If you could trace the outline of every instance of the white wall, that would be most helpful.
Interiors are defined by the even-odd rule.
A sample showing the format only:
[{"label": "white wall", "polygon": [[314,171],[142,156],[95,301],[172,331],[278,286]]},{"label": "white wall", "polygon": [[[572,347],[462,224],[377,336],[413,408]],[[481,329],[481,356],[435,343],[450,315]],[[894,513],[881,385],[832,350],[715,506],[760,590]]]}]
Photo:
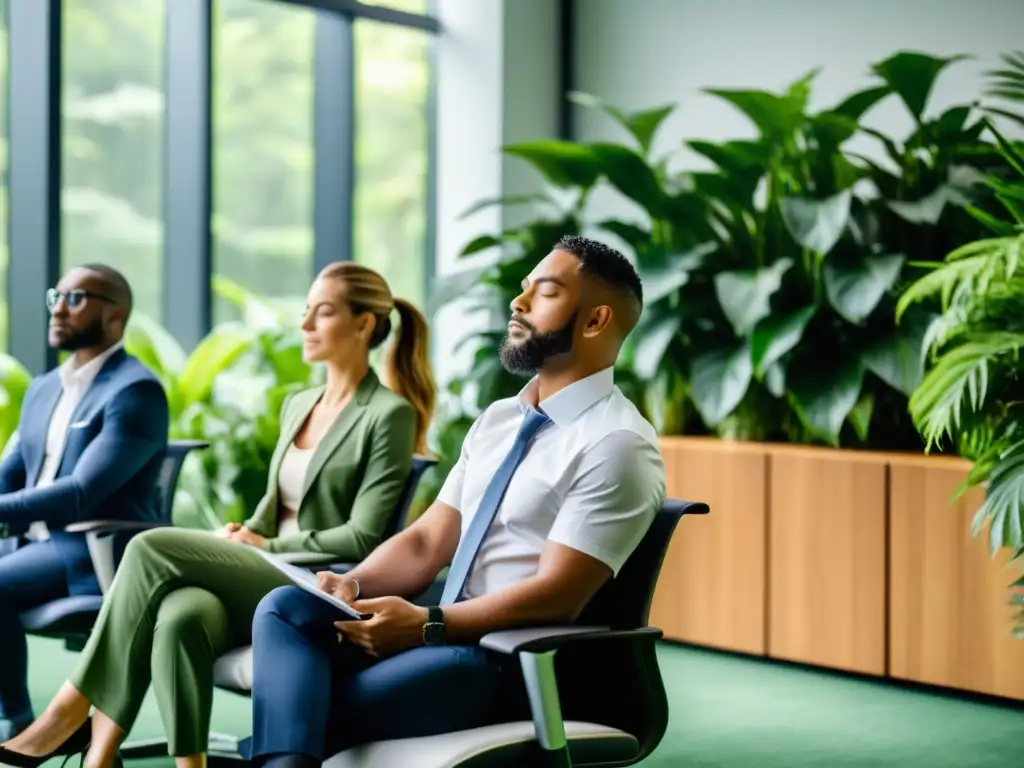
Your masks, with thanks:
[{"label": "white wall", "polygon": [[[499,233],[512,214],[493,207],[462,220],[461,214],[479,200],[534,191],[539,179],[513,159],[503,157],[500,149],[504,144],[556,136],[558,128],[558,0],[439,0],[439,14],[444,30],[437,41],[438,85],[438,138],[436,275],[448,276],[473,265],[472,259],[459,260],[456,255],[474,236]],[[470,315],[458,305],[446,308],[435,317],[433,326],[435,373],[442,384],[466,362],[452,355],[452,347],[467,331],[484,323],[486,318]]]},{"label": "white wall", "polygon": [[[868,66],[899,50],[917,50],[935,55],[968,54],[977,58],[949,66],[940,76],[927,110],[931,115],[952,104],[969,102],[980,94],[982,72],[997,63],[998,53],[1024,49],[1024,0],[699,0],[577,0],[575,43],[576,89],[597,94],[614,104],[633,109],[678,102],[679,110],[665,123],[655,148],[658,153],[680,151],[683,139],[745,138],[754,134],[745,117],[722,100],[698,92],[705,87],[780,89],[814,68],[822,67],[813,88],[812,108],[826,108],[872,82]],[[864,122],[881,130],[902,135],[912,124],[896,99],[890,98],[868,113]],[[623,133],[608,120],[588,110],[576,110],[578,139],[623,138]],[[707,162],[690,152],[681,150],[675,167],[698,168]],[[876,153],[875,142],[857,137],[849,148]],[[601,208],[620,206],[606,194],[598,203]]]}]

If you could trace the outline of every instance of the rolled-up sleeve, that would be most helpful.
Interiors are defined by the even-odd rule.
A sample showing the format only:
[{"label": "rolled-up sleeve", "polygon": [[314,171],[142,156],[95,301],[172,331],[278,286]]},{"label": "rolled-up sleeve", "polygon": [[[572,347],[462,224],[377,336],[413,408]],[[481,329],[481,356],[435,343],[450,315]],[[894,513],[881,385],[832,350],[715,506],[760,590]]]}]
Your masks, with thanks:
[{"label": "rolled-up sleeve", "polygon": [[665,499],[666,485],[664,465],[658,446],[635,432],[619,429],[603,437],[586,451],[549,534],[550,540],[584,553],[604,563],[616,575],[641,540]]}]

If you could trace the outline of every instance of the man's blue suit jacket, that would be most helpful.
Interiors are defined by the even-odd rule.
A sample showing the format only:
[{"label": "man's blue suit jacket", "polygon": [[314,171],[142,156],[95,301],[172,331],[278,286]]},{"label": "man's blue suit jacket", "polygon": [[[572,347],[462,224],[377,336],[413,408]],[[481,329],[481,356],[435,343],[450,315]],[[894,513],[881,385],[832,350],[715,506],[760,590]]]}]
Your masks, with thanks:
[{"label": "man's blue suit jacket", "polygon": [[115,352],[104,364],[71,417],[61,459],[53,484],[42,488],[34,487],[43,465],[50,417],[63,390],[58,369],[36,377],[25,394],[15,443],[0,465],[0,522],[14,531],[24,531],[34,521],[45,521],[67,573],[69,595],[100,593],[84,534],[67,533],[61,529],[72,523],[96,519],[156,521],[162,516],[158,479],[168,442],[169,410],[165,390],[152,372],[122,349]]}]

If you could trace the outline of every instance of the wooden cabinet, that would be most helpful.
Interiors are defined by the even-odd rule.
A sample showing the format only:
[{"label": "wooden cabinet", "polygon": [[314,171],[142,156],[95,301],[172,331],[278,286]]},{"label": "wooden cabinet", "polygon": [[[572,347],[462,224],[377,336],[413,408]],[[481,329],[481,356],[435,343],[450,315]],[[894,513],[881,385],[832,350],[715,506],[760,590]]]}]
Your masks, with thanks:
[{"label": "wooden cabinet", "polygon": [[765,563],[766,541],[767,457],[765,446],[694,438],[666,438],[662,442],[669,496],[708,503],[712,514],[684,518],[676,529],[659,580],[652,607],[651,624],[663,628],[666,638],[754,654],[765,653]]},{"label": "wooden cabinet", "polygon": [[768,653],[771,657],[878,675],[885,675],[886,567],[886,462],[877,454],[779,447],[770,451],[768,562]]},{"label": "wooden cabinet", "polygon": [[1008,552],[991,557],[986,533],[970,537],[972,519],[983,501],[983,491],[975,488],[954,502],[952,496],[966,474],[969,465],[963,461],[941,457],[894,458],[890,465],[889,646],[891,675],[898,678],[1024,700],[1024,641],[1011,636],[1014,608],[1008,604],[1009,586],[1021,573],[1019,564],[1006,565]]}]

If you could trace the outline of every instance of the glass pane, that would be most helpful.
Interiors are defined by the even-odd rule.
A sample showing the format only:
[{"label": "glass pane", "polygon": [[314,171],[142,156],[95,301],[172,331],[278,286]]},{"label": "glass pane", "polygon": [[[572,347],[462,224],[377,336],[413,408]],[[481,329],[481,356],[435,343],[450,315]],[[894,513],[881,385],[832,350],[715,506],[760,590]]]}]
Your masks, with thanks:
[{"label": "glass pane", "polygon": [[430,0],[360,0],[365,5],[384,6],[405,12],[426,15],[430,12]]},{"label": "glass pane", "polygon": [[161,320],[163,225],[162,207],[163,165],[165,0],[64,0],[62,123],[62,179],[61,202],[62,226],[61,269],[88,262],[104,262],[123,272],[134,290],[136,307],[156,320]]},{"label": "glass pane", "polygon": [[[266,298],[305,296],[313,272],[313,99],[315,12],[299,6],[267,0],[219,0],[214,21],[213,86],[213,274],[227,278]],[[237,317],[237,309],[214,293],[214,323]]]},{"label": "glass pane", "polygon": [[425,291],[425,233],[427,217],[427,101],[429,70],[427,53],[431,35],[418,30],[358,19],[355,24],[356,94],[356,121],[355,260],[379,271],[389,282],[395,295],[424,307]]},{"label": "glass pane", "polygon": [[8,142],[8,128],[8,45],[6,24],[8,0],[0,0],[0,351],[6,352],[8,345],[7,273],[9,259],[8,194],[9,185]]}]

